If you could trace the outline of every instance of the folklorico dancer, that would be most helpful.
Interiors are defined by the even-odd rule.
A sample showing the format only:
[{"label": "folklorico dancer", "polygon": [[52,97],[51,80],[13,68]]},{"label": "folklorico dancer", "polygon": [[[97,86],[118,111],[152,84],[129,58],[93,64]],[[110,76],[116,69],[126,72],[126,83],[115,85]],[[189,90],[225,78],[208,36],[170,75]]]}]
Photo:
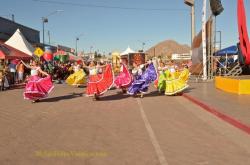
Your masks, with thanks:
[{"label": "folklorico dancer", "polygon": [[[46,98],[50,92],[51,92],[54,87],[52,82],[51,80],[51,76],[47,73],[41,70],[41,69],[36,61],[33,61],[31,66],[30,66],[26,64],[22,61],[22,62],[26,67],[31,69],[31,75],[28,79],[28,81],[26,85],[24,94],[23,94],[25,99],[32,100],[33,103],[38,101],[43,98]],[[47,77],[43,78],[39,77],[39,74],[45,75]]]},{"label": "folklorico dancer", "polygon": [[[112,87],[114,79],[111,64],[108,64],[100,66],[95,66],[97,65],[93,62],[95,61],[91,61],[89,66],[82,66],[85,68],[89,70],[89,75],[88,79],[86,92],[86,96],[90,97],[90,96],[94,97],[95,100],[98,100],[100,95],[104,94],[106,91]],[[98,74],[98,70],[99,72],[101,68],[102,70],[101,74],[100,71]]]},{"label": "folklorico dancer", "polygon": [[166,66],[165,65],[161,60],[159,63],[158,69],[157,67],[158,74],[157,75],[157,79],[154,83],[155,88],[159,88],[157,87],[162,85],[161,84],[159,85],[158,86],[159,82],[158,84],[160,78],[161,80],[162,76],[161,76],[165,71],[166,70],[169,68]]},{"label": "folklorico dancer", "polygon": [[160,75],[158,85],[158,90],[162,92],[165,92],[165,95],[176,95],[183,92],[187,87],[188,89],[187,81],[189,77],[189,71],[187,65],[185,65],[185,66],[181,72],[179,72],[172,67],[170,65],[170,68],[166,70],[163,74]]},{"label": "folklorico dancer", "polygon": [[114,84],[116,88],[118,88],[122,89],[122,92],[125,93],[126,93],[128,87],[131,85],[133,78],[128,69],[126,65],[122,63],[121,66],[119,75],[115,78]]},{"label": "folklorico dancer", "polygon": [[[127,93],[131,95],[135,95],[140,94],[142,99],[143,95],[143,94],[147,92],[150,84],[151,83],[157,79],[157,73],[154,66],[152,62],[149,63],[145,64],[144,64],[137,66],[135,63],[133,64],[134,68],[132,71],[132,72],[134,76],[134,80],[129,88]],[[147,67],[145,71],[141,70],[146,66]]]},{"label": "folklorico dancer", "polygon": [[79,86],[85,83],[86,83],[86,73],[84,71],[76,61],[73,67],[74,73],[69,76],[66,80],[66,83],[70,85],[77,86]]}]

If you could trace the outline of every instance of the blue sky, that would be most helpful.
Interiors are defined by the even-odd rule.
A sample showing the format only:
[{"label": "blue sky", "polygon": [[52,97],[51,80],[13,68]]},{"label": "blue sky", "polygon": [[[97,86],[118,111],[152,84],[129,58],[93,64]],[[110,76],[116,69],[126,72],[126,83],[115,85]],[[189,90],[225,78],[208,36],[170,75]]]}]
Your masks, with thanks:
[{"label": "blue sky", "polygon": [[[83,34],[78,41],[78,50],[90,51],[90,47],[93,46],[93,50],[98,50],[102,53],[107,53],[116,50],[121,51],[125,50],[128,45],[133,49],[137,50],[142,48],[142,42],[146,42],[145,49],[147,49],[159,42],[168,39],[173,39],[180,43],[190,45],[190,8],[184,4],[184,0],[47,0],[44,2],[33,0],[5,0],[1,2],[0,11],[0,16],[14,14],[16,22],[20,23],[38,30],[42,31],[42,24],[41,17],[47,15],[56,10],[64,10],[62,12],[49,16],[49,22],[45,25],[45,29],[50,31],[51,37],[51,42],[55,44],[60,44],[75,48],[75,39],[78,35]],[[237,5],[237,0],[222,0],[225,11],[217,17],[217,30],[222,31],[222,47],[230,46],[238,41],[237,20],[237,15],[236,11]],[[107,6],[115,6],[133,8],[170,9],[166,11],[146,10],[131,10],[121,9],[99,8],[84,7],[83,4],[87,4]],[[196,33],[201,29],[201,24],[202,0],[195,0],[196,24]],[[245,4],[247,12],[247,17],[250,18],[250,0],[245,0]],[[55,1],[60,2],[65,2],[65,4],[50,3]],[[45,41],[48,41],[48,36],[45,34]]]}]

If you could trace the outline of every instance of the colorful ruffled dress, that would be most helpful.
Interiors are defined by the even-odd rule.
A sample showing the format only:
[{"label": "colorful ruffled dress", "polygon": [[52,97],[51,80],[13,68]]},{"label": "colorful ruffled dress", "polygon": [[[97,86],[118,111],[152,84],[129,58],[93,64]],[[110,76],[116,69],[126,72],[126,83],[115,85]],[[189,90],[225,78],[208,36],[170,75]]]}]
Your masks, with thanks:
[{"label": "colorful ruffled dress", "polygon": [[148,86],[149,88],[150,83],[154,82],[157,78],[157,73],[153,64],[154,63],[150,63],[147,68],[143,73],[139,73],[141,72],[139,68],[136,76],[135,74],[134,80],[130,87],[129,86],[128,91],[127,93],[131,95],[135,95],[139,93],[144,93],[148,91]]},{"label": "colorful ruffled dress", "polygon": [[44,78],[39,77],[38,74],[39,67],[38,67],[34,69],[31,69],[31,78],[30,76],[26,85],[24,94],[23,94],[25,99],[32,100],[36,100],[44,98],[46,98],[50,92],[51,92],[54,87],[52,82],[51,80],[51,76],[48,76]]},{"label": "colorful ruffled dress", "polygon": [[158,81],[157,88],[159,92],[164,92],[166,89],[166,79],[170,77],[169,75],[170,73],[168,69],[166,70],[159,75]]},{"label": "colorful ruffled dress", "polygon": [[167,70],[166,73],[166,81],[165,79],[166,84],[165,91],[165,95],[174,95],[176,90],[176,86],[174,81],[176,77],[175,78],[176,73],[175,75],[175,70],[172,68],[171,68]]},{"label": "colorful ruffled dress", "polygon": [[104,66],[103,71],[101,74],[98,74],[98,68],[94,67],[94,68],[89,69],[89,78],[87,83],[86,96],[92,96],[96,95],[98,96],[103,94],[109,89],[112,87],[114,79],[111,64],[107,64],[105,68]]},{"label": "colorful ruffled dress", "polygon": [[188,84],[187,83],[189,76],[189,71],[186,67],[181,73],[180,71],[180,74],[177,80],[176,78],[174,81],[175,85],[176,93],[180,93],[181,92],[187,88],[188,88]]},{"label": "colorful ruffled dress", "polygon": [[121,71],[119,75],[115,78],[114,85],[118,88],[126,88],[130,86],[132,82],[133,78],[131,74],[129,72],[127,68],[124,64],[122,64],[121,69]]},{"label": "colorful ruffled dress", "polygon": [[81,85],[85,83],[86,83],[86,73],[82,70],[84,69],[80,69],[80,66],[74,66],[74,73],[69,76],[66,80],[66,83],[70,85]]},{"label": "colorful ruffled dress", "polygon": [[174,77],[177,76],[176,72],[173,72],[169,71],[169,76],[166,77],[166,84],[165,95],[174,95],[180,93],[187,88],[188,88],[187,81],[189,77],[189,71],[188,69],[184,69],[180,74],[179,72],[179,77]]}]

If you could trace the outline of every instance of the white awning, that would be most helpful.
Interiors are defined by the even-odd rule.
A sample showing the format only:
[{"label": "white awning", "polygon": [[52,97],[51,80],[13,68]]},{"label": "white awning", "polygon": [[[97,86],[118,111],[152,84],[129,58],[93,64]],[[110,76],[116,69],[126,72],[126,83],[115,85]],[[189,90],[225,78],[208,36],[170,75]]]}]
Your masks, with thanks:
[{"label": "white awning", "polygon": [[9,38],[10,39],[6,41],[5,44],[10,46],[29,55],[32,56],[33,53],[35,49],[34,48],[25,38],[19,29],[17,29],[15,33]]},{"label": "white awning", "polygon": [[130,53],[135,53],[134,49],[133,51],[128,45],[128,47],[125,51],[121,53],[121,56],[126,55],[128,55]]}]

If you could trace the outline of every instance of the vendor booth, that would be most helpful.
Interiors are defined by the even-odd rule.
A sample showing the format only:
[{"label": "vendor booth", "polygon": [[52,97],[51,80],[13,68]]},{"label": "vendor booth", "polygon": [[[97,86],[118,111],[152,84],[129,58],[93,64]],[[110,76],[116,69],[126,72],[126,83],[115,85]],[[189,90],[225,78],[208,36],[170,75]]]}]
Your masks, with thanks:
[{"label": "vendor booth", "polygon": [[121,52],[121,58],[122,62],[126,64],[131,69],[133,65],[133,63],[136,63],[137,65],[144,64],[145,62],[145,53],[141,52],[136,52],[131,49],[130,48],[129,46],[122,54]]}]

